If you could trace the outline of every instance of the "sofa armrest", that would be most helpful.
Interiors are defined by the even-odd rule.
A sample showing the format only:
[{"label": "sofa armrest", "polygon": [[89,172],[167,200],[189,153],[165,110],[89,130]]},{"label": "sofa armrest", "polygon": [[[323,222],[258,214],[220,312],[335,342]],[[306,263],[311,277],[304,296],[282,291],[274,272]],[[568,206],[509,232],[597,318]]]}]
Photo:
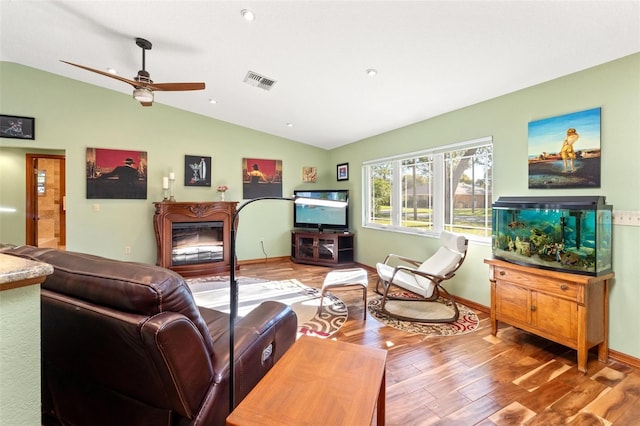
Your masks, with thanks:
[{"label": "sofa armrest", "polygon": [[[269,301],[261,304],[244,317],[237,319],[236,323],[234,339],[236,401],[240,402],[244,397],[288,349],[295,342],[297,331],[297,318],[295,312],[288,306],[279,302]],[[229,334],[227,330],[214,341],[214,361],[215,381],[219,383],[223,382],[227,383],[229,375]]]},{"label": "sofa armrest", "polygon": [[165,384],[164,388],[171,398],[173,409],[186,418],[193,418],[199,409],[203,399],[213,385],[213,368],[207,346],[198,330],[190,320],[181,314],[170,312],[165,312],[152,317],[141,326],[141,336],[149,349],[148,353],[155,364],[158,372]]}]

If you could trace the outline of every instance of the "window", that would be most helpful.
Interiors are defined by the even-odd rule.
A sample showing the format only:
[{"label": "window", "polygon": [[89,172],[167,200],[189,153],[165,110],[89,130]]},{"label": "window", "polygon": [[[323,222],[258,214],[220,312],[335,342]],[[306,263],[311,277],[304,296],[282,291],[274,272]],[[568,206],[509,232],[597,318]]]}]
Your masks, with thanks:
[{"label": "window", "polygon": [[464,234],[474,239],[483,240],[491,236],[492,174],[492,137],[487,137],[452,145],[363,163],[364,183],[364,226],[401,232],[439,234],[443,229]]}]

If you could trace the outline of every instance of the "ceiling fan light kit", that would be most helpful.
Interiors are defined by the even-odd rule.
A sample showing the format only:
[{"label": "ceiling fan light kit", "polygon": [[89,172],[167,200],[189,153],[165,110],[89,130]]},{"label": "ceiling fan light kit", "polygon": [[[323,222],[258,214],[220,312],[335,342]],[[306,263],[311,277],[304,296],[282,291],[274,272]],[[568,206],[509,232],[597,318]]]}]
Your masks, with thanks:
[{"label": "ceiling fan light kit", "polygon": [[151,106],[154,100],[154,90],[169,91],[203,90],[205,87],[205,82],[191,83],[162,83],[154,84],[145,68],[145,54],[146,50],[150,50],[152,46],[151,42],[141,38],[135,38],[136,43],[142,50],[142,68],[133,80],[122,77],[103,71],[61,60],[64,63],[127,83],[133,86],[133,98],[140,102],[144,106]]},{"label": "ceiling fan light kit", "polygon": [[140,102],[144,102],[146,103],[153,102],[154,98],[154,95],[152,91],[147,88],[143,87],[139,87],[141,88],[135,88],[133,92],[133,98]]}]

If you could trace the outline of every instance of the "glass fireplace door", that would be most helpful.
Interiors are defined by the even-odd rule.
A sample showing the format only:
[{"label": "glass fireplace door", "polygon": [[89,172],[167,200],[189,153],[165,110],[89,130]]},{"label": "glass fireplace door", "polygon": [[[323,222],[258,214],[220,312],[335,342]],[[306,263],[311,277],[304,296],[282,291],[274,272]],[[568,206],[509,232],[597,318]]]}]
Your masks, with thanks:
[{"label": "glass fireplace door", "polygon": [[173,266],[184,265],[189,265],[214,262],[219,262],[224,260],[224,238],[223,234],[224,222],[220,221],[212,221],[210,222],[176,222],[172,223],[172,245],[171,260]]}]

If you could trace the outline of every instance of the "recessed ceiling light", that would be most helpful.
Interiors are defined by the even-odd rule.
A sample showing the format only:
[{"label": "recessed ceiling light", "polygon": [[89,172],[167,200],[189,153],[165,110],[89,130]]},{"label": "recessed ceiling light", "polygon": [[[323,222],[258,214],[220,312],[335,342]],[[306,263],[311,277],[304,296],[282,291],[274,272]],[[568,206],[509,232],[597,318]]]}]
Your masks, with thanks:
[{"label": "recessed ceiling light", "polygon": [[293,127],[293,123],[288,122],[287,124],[286,122],[286,126],[289,127]]},{"label": "recessed ceiling light", "polygon": [[255,19],[255,15],[254,12],[248,9],[243,9],[241,12],[242,17],[247,21],[252,21]]},{"label": "recessed ceiling light", "polygon": [[372,77],[377,75],[378,71],[375,69],[367,69],[366,72],[367,75]]},{"label": "recessed ceiling light", "polygon": [[217,101],[214,99],[209,99],[209,103],[212,104],[217,104]]}]

